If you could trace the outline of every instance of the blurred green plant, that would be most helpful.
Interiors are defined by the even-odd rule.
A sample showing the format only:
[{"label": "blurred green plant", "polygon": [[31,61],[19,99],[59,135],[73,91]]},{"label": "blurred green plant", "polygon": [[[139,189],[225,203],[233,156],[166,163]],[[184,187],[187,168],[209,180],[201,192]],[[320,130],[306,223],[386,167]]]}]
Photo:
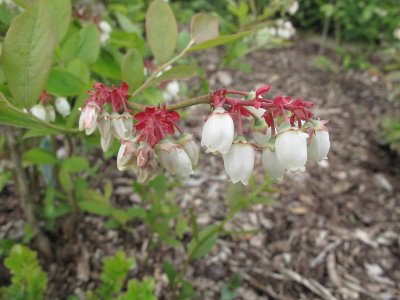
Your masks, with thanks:
[{"label": "blurred green plant", "polygon": [[14,245],[9,255],[5,260],[4,264],[10,271],[12,275],[11,282],[12,282],[10,286],[0,288],[1,299],[8,300],[35,300],[44,299],[48,280],[47,275],[42,269],[37,258],[37,253],[22,245]]}]

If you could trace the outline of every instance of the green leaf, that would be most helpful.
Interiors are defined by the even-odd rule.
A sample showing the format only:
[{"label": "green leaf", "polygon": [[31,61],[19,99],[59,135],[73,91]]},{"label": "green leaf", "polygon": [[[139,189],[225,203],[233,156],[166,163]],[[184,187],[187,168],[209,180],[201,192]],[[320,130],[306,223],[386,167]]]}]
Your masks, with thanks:
[{"label": "green leaf", "polygon": [[27,10],[15,18],[10,27],[5,38],[3,46],[2,57],[4,75],[7,79],[8,87],[15,100],[16,106],[29,108],[33,106],[37,101],[45,85],[46,81],[52,62],[56,41],[53,25],[48,12],[44,4],[43,0],[39,0],[28,8]]},{"label": "green leaf", "polygon": [[198,68],[192,66],[186,65],[181,65],[183,66],[178,66],[174,67],[169,70],[162,73],[161,76],[155,78],[151,83],[152,85],[168,80],[174,80],[185,79],[193,77],[197,75],[198,73]]},{"label": "green leaf", "polygon": [[89,64],[93,63],[98,59],[100,51],[100,34],[95,25],[91,24],[83,28],[81,31],[74,34],[68,39],[64,46],[62,50],[63,56],[63,60],[67,63],[76,58],[81,58],[85,63]]},{"label": "green leaf", "polygon": [[66,69],[72,74],[76,76],[78,78],[85,83],[88,83],[90,79],[90,77],[89,70],[87,66],[83,61],[83,60],[79,58],[75,58],[69,63]]},{"label": "green leaf", "polygon": [[72,11],[71,0],[44,0],[46,7],[48,10],[53,23],[55,27],[55,30],[58,42],[60,42],[64,37],[68,29],[69,24],[71,17]]},{"label": "green leaf", "polygon": [[116,59],[110,52],[105,50],[106,49],[102,49],[100,56],[96,63],[91,65],[91,67],[92,71],[99,75],[103,77],[107,77],[112,79],[119,80],[121,79],[121,70],[120,63],[118,63]]},{"label": "green leaf", "polygon": [[90,201],[79,202],[79,207],[84,211],[95,214],[96,215],[107,216],[111,215],[112,211],[112,208],[110,204],[105,202],[96,201],[92,201],[88,200]]},{"label": "green leaf", "polygon": [[122,64],[122,78],[129,86],[129,91],[134,91],[143,83],[144,79],[144,64],[141,55],[137,49],[131,49],[125,54]]},{"label": "green leaf", "polygon": [[59,132],[53,129],[45,128],[43,129],[31,129],[25,132],[22,138],[23,139],[25,139],[37,137],[41,137],[49,135],[53,135],[59,133]]},{"label": "green leaf", "polygon": [[23,154],[23,160],[28,163],[33,164],[41,165],[44,164],[55,164],[57,163],[57,159],[54,154],[50,152],[40,148],[32,148]]},{"label": "green leaf", "polygon": [[[127,276],[129,271],[134,267],[135,263],[135,259],[131,258],[127,258],[124,252],[118,251],[114,257],[106,258],[104,261],[104,269],[100,276],[103,285],[98,289],[97,293],[103,296],[102,299],[111,299],[115,298],[110,295],[115,292],[120,292],[120,291]],[[130,298],[131,300],[136,299],[134,298]]]},{"label": "green leaf", "polygon": [[50,72],[46,87],[47,92],[60,96],[73,96],[77,95],[83,90],[84,84],[81,79],[77,77],[71,73],[65,70],[59,69],[54,69]]},{"label": "green leaf", "polygon": [[121,295],[118,299],[119,300],[157,300],[157,299],[154,295],[154,285],[155,283],[153,278],[146,278],[141,282],[133,279],[128,282],[128,288],[126,293]]},{"label": "green leaf", "polygon": [[221,36],[198,44],[194,46],[189,49],[189,52],[197,51],[214,47],[226,44],[227,43],[234,41],[248,35],[252,33],[251,31],[247,31],[245,32],[241,32],[234,34]]},{"label": "green leaf", "polygon": [[168,280],[170,289],[171,287],[172,289],[175,285],[176,274],[176,270],[173,264],[169,261],[164,261],[163,268],[164,266],[164,272],[166,273]]},{"label": "green leaf", "polygon": [[85,171],[89,169],[89,164],[86,158],[78,156],[72,156],[70,157],[65,159],[62,163],[63,168],[64,168],[70,172],[77,173]]},{"label": "green leaf", "polygon": [[150,48],[158,64],[164,64],[170,59],[174,52],[176,46],[178,31],[176,20],[173,12],[168,4],[162,0],[154,0],[151,4],[146,15],[146,26],[147,40]]},{"label": "green leaf", "polygon": [[192,17],[191,26],[191,35],[192,39],[197,44],[204,42],[208,40],[213,39],[219,36],[219,21],[218,17],[212,16],[204,13],[200,13]]},{"label": "green leaf", "polygon": [[191,240],[188,245],[188,250],[189,256],[193,259],[197,259],[203,256],[209,252],[212,248],[216,242],[218,237],[218,232],[215,225],[211,226],[209,226],[203,229],[199,232],[199,236],[198,240],[194,239]]}]

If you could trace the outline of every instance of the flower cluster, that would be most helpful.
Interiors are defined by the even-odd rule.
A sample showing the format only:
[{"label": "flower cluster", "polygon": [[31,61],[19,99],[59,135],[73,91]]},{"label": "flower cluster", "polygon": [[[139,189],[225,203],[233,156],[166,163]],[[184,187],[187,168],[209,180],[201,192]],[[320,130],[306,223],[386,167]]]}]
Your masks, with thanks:
[{"label": "flower cluster", "polygon": [[[50,104],[52,99],[50,95],[45,91],[43,91],[39,99],[39,103],[30,108],[30,112],[36,117],[43,121],[48,122],[54,122],[56,117],[56,111],[64,118],[69,115],[71,111],[71,107],[68,101],[65,97],[57,97],[54,104],[55,108]],[[23,111],[27,111],[26,109]]]},{"label": "flower cluster", "polygon": [[[268,175],[274,179],[281,179],[286,172],[303,171],[308,157],[313,160],[320,161],[327,158],[330,146],[329,134],[325,125],[326,121],[313,120],[310,109],[313,103],[299,98],[292,101],[291,97],[279,95],[272,99],[264,98],[263,95],[270,91],[268,85],[262,87],[255,92],[248,93],[239,91],[220,90],[213,94],[212,103],[214,110],[205,122],[202,135],[201,145],[206,147],[206,152],[221,153],[223,157],[225,169],[232,182],[240,182],[247,184],[254,168],[255,160],[255,149],[262,149],[262,163]],[[256,143],[252,144],[244,137],[242,121],[243,117],[253,119],[252,125],[250,129]],[[227,97],[231,94],[240,96],[246,99]],[[234,121],[237,121],[237,135],[235,138]],[[229,106],[228,111],[223,106]]]},{"label": "flower cluster", "polygon": [[[303,171],[308,158],[318,162],[327,158],[330,146],[329,135],[324,121],[314,119],[310,109],[313,103],[300,98],[294,100],[290,97],[279,95],[271,99],[264,96],[271,90],[268,84],[253,92],[247,92],[231,90],[218,90],[208,97],[214,110],[204,124],[200,145],[205,147],[207,153],[222,154],[226,172],[233,183],[240,182],[247,185],[254,168],[257,148],[262,150],[262,163],[268,175],[274,179],[281,179],[286,172]],[[104,151],[108,150],[115,138],[121,143],[117,158],[117,166],[120,171],[133,170],[142,182],[151,179],[163,169],[182,178],[188,178],[193,172],[193,167],[198,163],[199,149],[192,135],[183,133],[178,124],[180,117],[176,111],[168,110],[166,106],[138,108],[142,111],[132,115],[127,107],[128,89],[127,83],[122,83],[120,87],[113,86],[109,88],[100,83],[96,83],[93,91],[89,92],[90,96],[83,108],[79,123],[80,129],[91,135],[98,127],[101,137],[101,144]],[[256,143],[251,143],[244,136],[243,121],[247,122],[250,118],[250,131]],[[108,113],[105,107],[107,102],[113,111]]]},{"label": "flower cluster", "polygon": [[[181,134],[182,130],[177,123],[180,117],[176,111],[167,111],[166,107],[147,107],[142,111],[132,116],[127,107],[128,87],[126,83],[122,83],[120,87],[109,88],[100,83],[96,83],[93,91],[89,92],[90,96],[82,110],[79,124],[80,130],[85,130],[87,134],[92,134],[98,127],[101,137],[101,143],[103,151],[109,150],[115,137],[120,143],[120,148],[117,157],[117,167],[119,171],[132,170],[138,175],[140,182],[147,181],[159,173],[163,168],[173,175],[177,175],[182,178],[186,178],[193,173],[193,166],[198,163],[199,148],[194,141],[193,136],[188,134]],[[110,105],[113,111],[109,114],[105,108],[106,102]],[[121,107],[125,111],[120,114]],[[172,139],[180,135],[176,141]],[[133,118],[136,122],[133,127]]]}]

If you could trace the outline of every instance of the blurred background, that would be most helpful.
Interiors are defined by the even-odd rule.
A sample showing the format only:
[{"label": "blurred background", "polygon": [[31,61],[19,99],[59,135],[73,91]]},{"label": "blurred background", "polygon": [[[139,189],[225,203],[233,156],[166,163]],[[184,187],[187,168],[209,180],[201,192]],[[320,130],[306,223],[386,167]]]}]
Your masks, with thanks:
[{"label": "blurred background", "polygon": [[[31,202],[28,210],[20,203],[11,145],[6,143],[4,127],[0,129],[0,282],[4,295],[17,295],[9,288],[20,289],[17,278],[11,282],[12,274],[30,270],[38,296],[3,299],[155,299],[145,295],[139,296],[140,291],[153,291],[158,299],[172,299],[171,286],[177,266],[182,264],[186,244],[195,230],[192,224],[204,228],[223,220],[237,203],[246,203],[201,256],[185,268],[186,279],[178,299],[380,299],[385,300],[400,299],[400,34],[400,2],[396,0],[252,0],[184,1],[169,1],[179,26],[177,49],[182,50],[190,39],[190,20],[195,13],[204,12],[219,17],[221,36],[251,32],[227,44],[185,56],[177,63],[192,65],[194,71],[182,80],[167,80],[139,94],[135,101],[145,104],[171,103],[226,87],[249,91],[271,83],[273,94],[291,95],[314,101],[314,114],[328,121],[332,148],[327,159],[319,163],[308,162],[306,172],[289,175],[281,183],[268,180],[258,156],[253,177],[248,187],[228,183],[221,158],[201,152],[199,165],[191,179],[179,181],[162,174],[146,185],[140,185],[131,172],[119,172],[116,168],[117,144],[104,154],[99,147],[99,136],[36,136],[16,129],[17,150],[21,153],[21,163],[28,175]],[[73,20],[60,48],[62,52],[76,42],[68,40],[86,24],[96,24],[100,35],[99,54],[83,71],[80,65],[68,69],[82,79],[85,86],[91,87],[90,77],[108,84],[122,82],[120,66],[124,49],[136,47],[143,56],[145,72],[151,73],[154,68],[150,51],[145,42],[144,24],[147,9],[151,1],[139,0],[73,0]],[[208,106],[195,106],[182,112],[182,126],[200,141],[204,118],[211,112]],[[135,298],[99,297],[110,284],[110,278],[119,278],[116,291],[125,290],[127,278],[137,278]],[[0,43],[13,19],[21,10],[14,1],[0,0]],[[75,111],[87,93],[66,93]],[[5,263],[16,243],[24,248]],[[0,91],[7,95],[4,75],[0,71]],[[62,181],[59,191],[52,182],[55,177]],[[77,123],[77,112],[70,122],[72,127]],[[53,86],[56,95],[60,88]],[[135,257],[135,263],[126,257]]]}]

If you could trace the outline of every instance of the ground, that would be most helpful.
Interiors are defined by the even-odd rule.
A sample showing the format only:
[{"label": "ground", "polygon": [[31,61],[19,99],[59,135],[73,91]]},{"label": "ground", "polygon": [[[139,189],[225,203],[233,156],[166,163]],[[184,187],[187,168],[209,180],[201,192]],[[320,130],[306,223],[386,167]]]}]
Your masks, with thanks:
[{"label": "ground", "polygon": [[[382,77],[364,72],[329,72],[318,68],[314,63],[319,48],[311,42],[300,42],[284,50],[264,50],[250,54],[245,60],[254,68],[251,75],[228,69],[236,89],[249,90],[266,83],[271,83],[273,92],[303,97],[316,103],[314,113],[322,119],[328,119],[332,146],[328,160],[319,164],[309,163],[305,173],[293,174],[274,186],[279,192],[271,195],[276,201],[275,205],[255,207],[238,215],[227,229],[256,230],[252,234],[222,236],[209,255],[190,266],[187,276],[194,284],[198,292],[198,299],[220,299],[221,288],[235,273],[240,273],[244,282],[237,292],[237,299],[400,299],[400,170],[399,157],[385,145],[379,128],[382,115],[387,113],[394,114],[396,109],[387,99]],[[75,244],[66,243],[61,236],[54,236],[56,259],[52,261],[41,260],[49,273],[49,300],[64,299],[72,293],[80,294],[98,283],[102,260],[121,248],[140,261],[147,259],[147,269],[134,269],[132,276],[154,275],[157,279],[157,293],[161,299],[169,299],[165,277],[162,273],[162,260],[167,257],[180,263],[180,251],[164,247],[154,253],[148,249],[148,240],[142,240],[146,230],[140,223],[131,234],[118,230],[110,230],[105,227],[102,218],[86,215],[80,225],[78,240]],[[222,219],[226,212],[227,177],[223,172],[222,158],[202,153],[201,164],[194,176],[180,187],[176,201],[185,208],[192,207],[198,212],[200,222],[205,225]],[[23,223],[18,220],[20,213],[14,196],[14,187],[10,184],[0,197],[4,199],[0,212],[0,237],[19,237]],[[134,203],[140,200],[131,187],[131,179],[115,170],[114,162],[109,162],[101,179],[114,178],[114,203]],[[202,121],[198,116],[208,114],[208,107],[192,108],[196,115],[190,114],[186,120],[186,127],[200,138]],[[215,55],[208,55],[202,62],[208,69],[215,88],[220,85],[221,75],[214,71]],[[263,170],[258,156],[255,173],[258,182],[262,182]],[[2,283],[7,282],[7,274],[0,269]]]}]

